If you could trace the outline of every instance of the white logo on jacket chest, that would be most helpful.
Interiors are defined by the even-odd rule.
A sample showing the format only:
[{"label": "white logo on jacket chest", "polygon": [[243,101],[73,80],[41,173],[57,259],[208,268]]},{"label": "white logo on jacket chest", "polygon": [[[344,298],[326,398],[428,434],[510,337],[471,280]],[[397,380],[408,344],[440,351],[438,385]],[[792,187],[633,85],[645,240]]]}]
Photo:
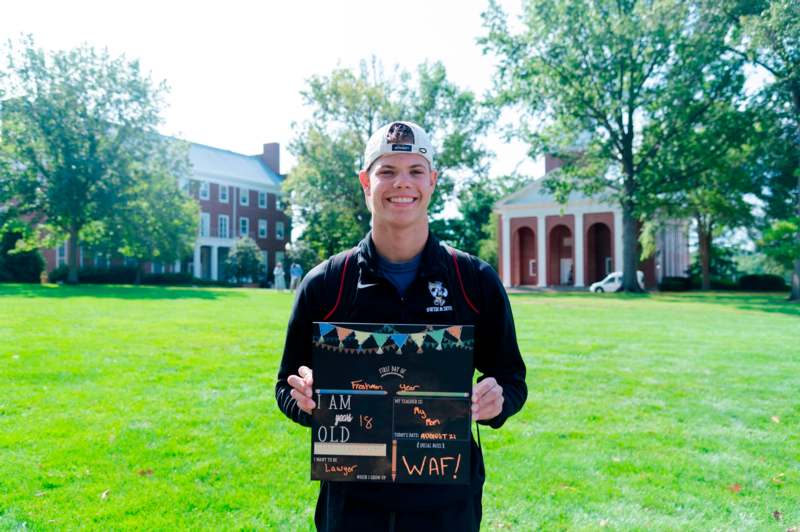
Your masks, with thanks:
[{"label": "white logo on jacket chest", "polygon": [[428,283],[428,288],[433,298],[433,306],[427,307],[425,312],[443,312],[452,310],[452,305],[445,305],[448,294],[447,288],[443,286],[442,282],[438,281]]}]

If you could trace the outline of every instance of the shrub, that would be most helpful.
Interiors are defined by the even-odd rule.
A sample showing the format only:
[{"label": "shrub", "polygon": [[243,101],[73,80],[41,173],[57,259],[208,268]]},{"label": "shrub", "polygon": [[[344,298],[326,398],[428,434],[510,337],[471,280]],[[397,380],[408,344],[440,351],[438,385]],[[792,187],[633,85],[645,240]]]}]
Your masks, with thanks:
[{"label": "shrub", "polygon": [[225,263],[225,269],[229,276],[241,282],[247,279],[258,280],[264,267],[261,257],[261,250],[253,239],[247,237],[243,237],[236,241],[236,242],[231,250]]},{"label": "shrub", "polygon": [[666,292],[678,292],[691,290],[692,287],[690,278],[686,277],[664,277],[658,286],[658,290]]},{"label": "shrub", "polygon": [[40,276],[45,267],[45,261],[38,250],[27,251],[18,253],[9,253],[15,248],[17,241],[23,236],[19,233],[10,231],[3,234],[0,240],[0,282],[13,282],[36,283],[40,282]]},{"label": "shrub", "polygon": [[785,281],[781,276],[770,274],[749,274],[741,277],[738,282],[739,289],[750,291],[785,291],[789,289]]},{"label": "shrub", "polygon": [[[79,269],[79,282],[87,284],[133,284],[136,277],[136,267],[120,266],[113,266],[109,268],[101,268],[87,267]],[[68,267],[64,264],[50,272],[49,278],[50,282],[62,282],[66,281],[68,273]]]},{"label": "shrub", "polygon": [[[134,284],[136,277],[136,267],[120,266],[113,266],[109,268],[98,268],[88,267],[79,269],[79,282],[86,284]],[[232,286],[232,283],[194,278],[191,273],[178,273],[145,274],[142,278],[142,285],[203,286]],[[50,282],[65,282],[68,274],[68,268],[65,264],[51,271],[48,277]]]}]

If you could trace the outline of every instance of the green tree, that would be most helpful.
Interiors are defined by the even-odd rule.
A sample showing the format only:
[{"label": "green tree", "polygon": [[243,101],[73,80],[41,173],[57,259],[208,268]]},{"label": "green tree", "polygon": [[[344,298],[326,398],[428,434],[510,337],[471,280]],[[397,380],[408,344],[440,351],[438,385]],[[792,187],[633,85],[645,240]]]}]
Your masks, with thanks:
[{"label": "green tree", "polygon": [[262,261],[260,249],[255,241],[251,238],[246,236],[237,240],[231,250],[226,260],[226,272],[239,283],[257,279],[263,274],[264,268],[264,264]]},{"label": "green tree", "polygon": [[800,217],[783,220],[777,220],[765,231],[763,236],[759,243],[765,254],[786,269],[792,268],[794,262],[800,254],[800,242],[797,241],[796,236],[800,228]]},{"label": "green tree", "polygon": [[661,154],[642,174],[642,190],[651,192],[642,194],[642,206],[651,212],[658,212],[663,217],[692,219],[697,234],[699,271],[702,289],[711,289],[712,251],[715,234],[740,226],[750,226],[753,222],[753,207],[746,199],[748,194],[759,192],[758,183],[751,177],[749,161],[753,156],[752,144],[755,134],[753,126],[756,117],[753,111],[741,111],[728,102],[716,104],[692,127],[662,149]]},{"label": "green tree", "polygon": [[182,259],[192,250],[199,223],[199,207],[196,201],[179,186],[182,181],[188,182],[190,171],[188,155],[188,144],[160,136],[156,141],[160,145],[151,151],[151,155],[136,172],[146,176],[124,192],[125,196],[106,222],[100,225],[100,232],[91,239],[122,255],[137,260],[136,284],[140,284],[145,261],[169,262]]},{"label": "green tree", "polygon": [[[497,247],[496,234],[496,226],[492,228],[490,219],[495,203],[504,197],[514,192],[529,182],[529,178],[517,175],[511,175],[492,178],[483,176],[472,179],[459,189],[458,193],[459,207],[459,217],[447,221],[447,234],[454,246],[466,252],[476,255],[481,256],[481,247],[493,245]],[[488,249],[484,249],[484,256]],[[496,257],[494,262],[496,266]]]},{"label": "green tree", "polygon": [[[794,0],[771,0],[767,2],[756,2],[756,8],[737,19],[744,38],[732,49],[739,53],[768,74],[766,84],[753,102],[754,106],[767,112],[762,123],[762,151],[758,161],[764,181],[761,197],[765,203],[765,209],[772,233],[782,235],[778,240],[784,243],[786,227],[792,226],[794,220],[800,217],[800,37],[800,3]],[[800,253],[796,253],[791,263],[792,275],[790,300],[800,301]],[[795,234],[796,246],[778,246],[790,250],[800,250],[800,226],[794,224],[798,229]],[[774,250],[770,244],[770,238],[765,234],[766,249]]]},{"label": "green tree", "polygon": [[428,131],[436,148],[435,165],[440,174],[430,212],[441,213],[445,199],[452,196],[454,177],[481,175],[485,173],[489,153],[479,144],[491,121],[491,115],[484,110],[471,92],[462,90],[447,79],[445,68],[439,63],[420,65],[414,76],[398,69],[388,76],[374,58],[371,62],[363,61],[357,71],[340,68],[326,75],[312,77],[303,93],[304,102],[312,111],[312,118],[300,126],[299,133],[289,147],[299,161],[283,185],[291,202],[291,211],[297,223],[303,228],[301,237],[320,257],[326,257],[355,244],[369,228],[370,217],[356,176],[362,165],[363,149],[371,133],[380,126],[392,120],[408,120],[416,122]]},{"label": "green tree", "polygon": [[308,244],[306,241],[300,240],[286,244],[285,249],[287,262],[299,264],[303,270],[304,275],[316,265],[320,263],[324,258],[319,256]]},{"label": "green tree", "polygon": [[100,234],[95,225],[108,219],[146,175],[142,173],[155,148],[155,131],[165,89],[164,83],[156,85],[141,71],[138,63],[84,46],[67,51],[46,52],[36,47],[31,37],[21,40],[18,46],[9,43],[6,56],[7,64],[0,79],[5,98],[0,109],[0,155],[7,169],[2,178],[7,204],[39,228],[33,233],[31,245],[51,246],[65,238],[69,238],[68,259],[69,271],[68,282],[78,282],[78,243]]},{"label": "green tree", "polygon": [[17,242],[23,242],[24,233],[9,227],[4,232],[0,223],[0,282],[16,282],[39,283],[40,275],[45,266],[44,260],[38,249],[30,250],[23,247],[17,248]]},{"label": "green tree", "polygon": [[523,114],[518,134],[531,144],[531,153],[550,153],[565,161],[564,167],[552,174],[547,186],[564,202],[569,191],[577,188],[590,195],[602,193],[618,202],[623,214],[623,288],[628,291],[640,291],[636,278],[638,255],[637,225],[642,216],[643,175],[666,147],[695,125],[715,102],[728,101],[741,83],[741,64],[726,54],[725,29],[718,17],[708,16],[699,3],[676,0],[617,1],[607,0],[538,0],[524,3],[521,34],[511,33],[504,13],[493,0],[483,18],[489,34],[481,39],[487,53],[494,53],[499,61],[496,84],[498,104],[519,106]]}]

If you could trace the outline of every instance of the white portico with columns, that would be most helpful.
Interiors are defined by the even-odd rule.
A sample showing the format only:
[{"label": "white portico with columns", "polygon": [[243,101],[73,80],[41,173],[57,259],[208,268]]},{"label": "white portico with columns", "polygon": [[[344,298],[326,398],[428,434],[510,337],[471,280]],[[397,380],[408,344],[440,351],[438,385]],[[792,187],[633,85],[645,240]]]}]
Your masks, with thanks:
[{"label": "white portico with columns", "polygon": [[[570,287],[581,288],[603,279],[608,274],[622,269],[623,257],[622,211],[614,202],[598,197],[590,197],[577,193],[570,194],[566,204],[560,204],[543,188],[541,180],[535,180],[522,189],[498,202],[493,210],[499,215],[498,234],[498,268],[504,286],[555,287]],[[688,239],[688,227],[684,221],[671,221],[662,225],[656,235],[656,255],[638,265],[645,275],[645,284],[652,288],[665,276],[683,276],[689,264]]]}]

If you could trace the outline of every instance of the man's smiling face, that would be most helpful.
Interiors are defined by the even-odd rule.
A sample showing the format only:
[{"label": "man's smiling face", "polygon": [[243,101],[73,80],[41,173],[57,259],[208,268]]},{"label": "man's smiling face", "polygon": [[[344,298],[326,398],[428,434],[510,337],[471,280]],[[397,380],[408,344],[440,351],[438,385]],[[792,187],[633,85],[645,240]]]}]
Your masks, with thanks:
[{"label": "man's smiling face", "polygon": [[426,227],[429,202],[435,189],[437,173],[431,169],[427,160],[420,155],[409,153],[386,154],[377,159],[368,171],[362,171],[359,177],[369,207],[373,217],[373,224],[399,228],[410,227],[419,224]]}]

